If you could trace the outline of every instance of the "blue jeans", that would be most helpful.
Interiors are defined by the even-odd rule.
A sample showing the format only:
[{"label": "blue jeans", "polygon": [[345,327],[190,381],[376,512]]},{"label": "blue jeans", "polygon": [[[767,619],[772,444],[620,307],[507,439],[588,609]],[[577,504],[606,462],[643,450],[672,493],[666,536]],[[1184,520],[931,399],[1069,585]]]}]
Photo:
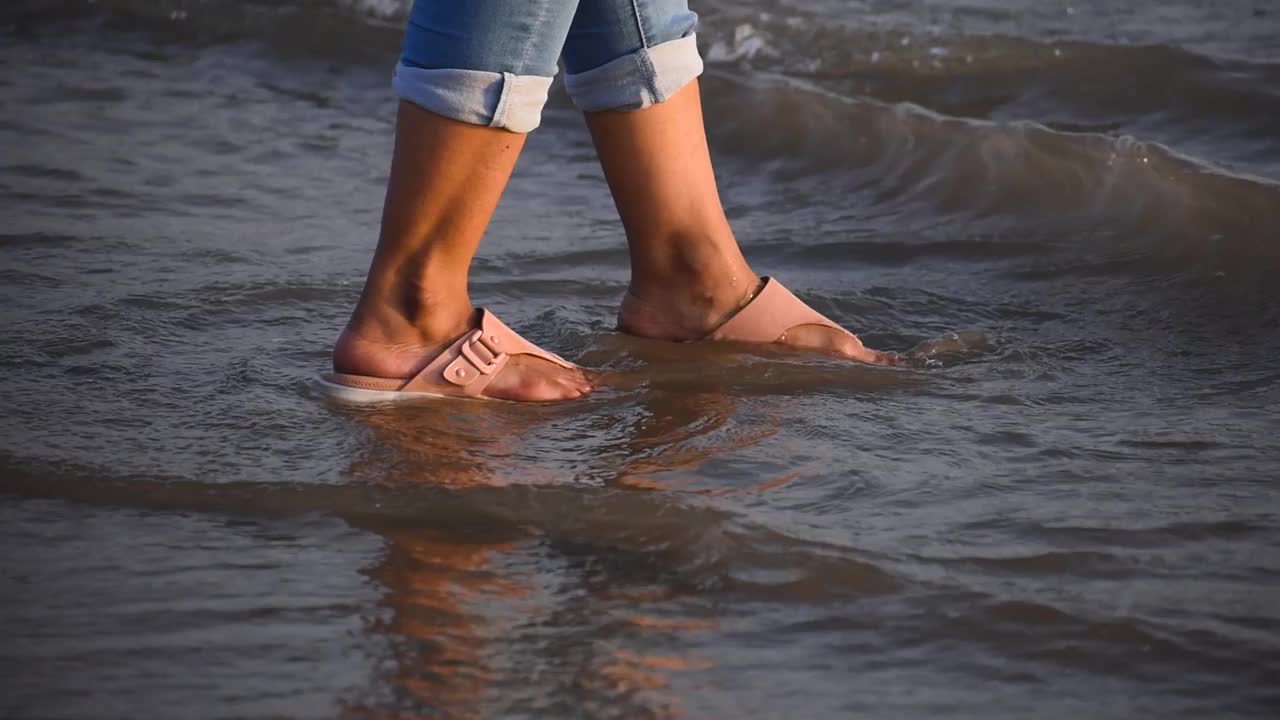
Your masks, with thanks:
[{"label": "blue jeans", "polygon": [[697,18],[684,0],[415,0],[392,84],[397,96],[433,112],[456,120],[523,133],[536,129],[559,58],[564,60],[567,91],[582,111],[633,110],[662,102],[703,72],[694,32]]}]

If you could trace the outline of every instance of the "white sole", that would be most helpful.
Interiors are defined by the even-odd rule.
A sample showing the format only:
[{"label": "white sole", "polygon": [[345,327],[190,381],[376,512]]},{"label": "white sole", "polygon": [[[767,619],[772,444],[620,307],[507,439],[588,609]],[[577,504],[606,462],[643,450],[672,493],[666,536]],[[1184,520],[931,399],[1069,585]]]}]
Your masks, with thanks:
[{"label": "white sole", "polygon": [[326,380],[322,377],[315,377],[312,382],[330,399],[349,404],[394,404],[429,399],[449,398],[454,397],[442,394],[423,392],[387,391],[362,389],[335,383]]}]

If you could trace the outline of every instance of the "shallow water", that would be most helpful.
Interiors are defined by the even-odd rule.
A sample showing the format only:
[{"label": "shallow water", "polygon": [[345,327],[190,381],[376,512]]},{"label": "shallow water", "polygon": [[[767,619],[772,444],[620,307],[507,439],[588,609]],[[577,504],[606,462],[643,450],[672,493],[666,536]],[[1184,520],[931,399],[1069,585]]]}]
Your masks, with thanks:
[{"label": "shallow water", "polygon": [[387,86],[405,6],[399,2],[24,1],[0,9],[0,359],[6,378],[0,421],[0,716],[17,718],[522,717],[1263,717],[1280,704],[1280,369],[1280,9],[1267,0],[1147,3],[918,0],[703,2],[704,98],[726,206],[750,260],[881,349],[918,350],[916,368],[885,369],[640,341],[610,331],[628,273],[621,231],[583,126],[559,91],[528,146],[474,268],[473,296],[538,342],[612,375],[612,387],[577,405],[533,407],[443,401],[420,407],[351,409],[330,406],[309,387],[358,292],[376,232],[395,108]]}]

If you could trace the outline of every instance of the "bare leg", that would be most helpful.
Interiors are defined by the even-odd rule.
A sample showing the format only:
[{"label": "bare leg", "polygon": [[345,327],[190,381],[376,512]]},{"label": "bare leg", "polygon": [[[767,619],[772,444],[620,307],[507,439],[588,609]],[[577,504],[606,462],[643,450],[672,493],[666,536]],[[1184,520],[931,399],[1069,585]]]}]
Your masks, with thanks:
[{"label": "bare leg", "polygon": [[[523,146],[525,135],[449,120],[402,101],[397,119],[396,142],[378,245],[361,298],[333,353],[334,371],[388,378],[409,378],[477,322],[466,288],[470,263]],[[573,398],[590,391],[589,384],[579,371],[568,370],[529,356],[513,356],[506,369],[485,390],[487,396],[512,400],[553,400]]]},{"label": "bare leg", "polygon": [[[631,283],[619,314],[619,328],[631,334],[669,340],[695,340],[704,337],[739,310],[760,286],[760,280],[744,260],[721,206],[705,135],[698,86],[695,80],[665,102],[635,112],[588,112],[587,121],[627,236],[631,259]],[[866,362],[881,362],[881,355],[862,346],[858,340],[828,328],[808,325],[786,332],[786,344],[801,349],[830,353]]]}]

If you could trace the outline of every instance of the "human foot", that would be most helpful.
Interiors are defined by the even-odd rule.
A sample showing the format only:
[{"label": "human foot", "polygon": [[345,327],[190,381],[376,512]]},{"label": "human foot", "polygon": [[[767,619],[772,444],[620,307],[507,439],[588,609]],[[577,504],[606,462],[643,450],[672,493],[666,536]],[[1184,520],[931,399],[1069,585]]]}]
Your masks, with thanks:
[{"label": "human foot", "polygon": [[709,340],[781,345],[800,351],[831,355],[871,364],[896,364],[896,355],[866,348],[856,336],[809,307],[771,278],[758,279],[751,273],[747,278],[748,284],[734,282],[724,283],[719,291],[709,291],[704,284],[692,291],[679,287],[662,292],[629,290],[623,301],[618,318],[618,327],[623,332],[638,336],[677,341]]},{"label": "human foot", "polygon": [[592,386],[580,369],[524,340],[483,309],[464,314],[464,321],[439,319],[410,325],[402,322],[374,322],[357,314],[339,339],[333,354],[334,374],[323,379],[331,385],[381,393],[415,393],[490,398],[514,401],[543,402],[574,399],[589,394]]}]

